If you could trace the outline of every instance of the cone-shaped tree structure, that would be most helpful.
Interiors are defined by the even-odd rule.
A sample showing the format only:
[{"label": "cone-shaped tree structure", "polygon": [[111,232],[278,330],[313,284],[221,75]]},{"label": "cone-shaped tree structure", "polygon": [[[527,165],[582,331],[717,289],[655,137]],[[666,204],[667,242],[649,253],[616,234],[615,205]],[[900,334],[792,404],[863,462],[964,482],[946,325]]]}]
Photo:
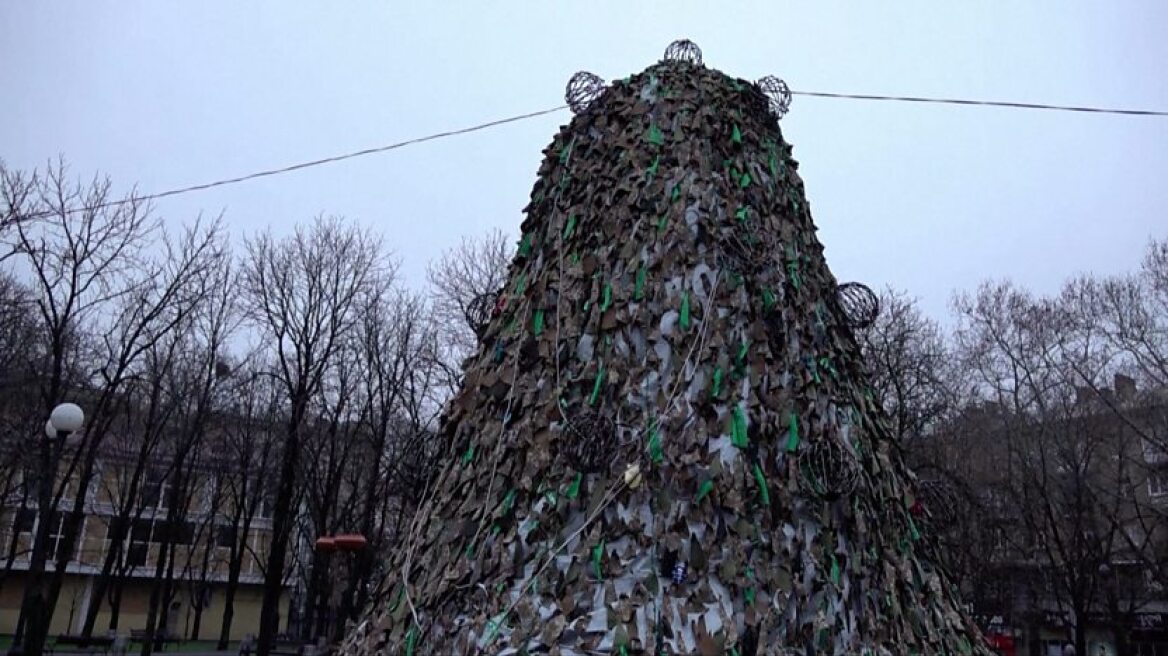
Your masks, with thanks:
[{"label": "cone-shaped tree structure", "polygon": [[429,487],[419,516],[389,556],[381,594],[345,642],[346,653],[439,654],[959,654],[984,653],[976,627],[961,613],[952,585],[938,568],[914,493],[914,480],[898,454],[867,384],[849,322],[858,320],[825,263],[796,168],[763,87],[704,67],[684,53],[605,88],[595,79],[576,79],[575,117],[545,152],[510,275],[444,423],[450,460]]}]

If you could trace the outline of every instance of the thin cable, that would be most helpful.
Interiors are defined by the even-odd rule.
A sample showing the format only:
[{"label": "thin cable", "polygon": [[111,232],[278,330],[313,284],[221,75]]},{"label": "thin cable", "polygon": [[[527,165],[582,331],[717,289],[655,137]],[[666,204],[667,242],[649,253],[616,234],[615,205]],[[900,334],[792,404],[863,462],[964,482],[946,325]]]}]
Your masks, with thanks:
[{"label": "thin cable", "polygon": [[990,101],[904,96],[892,96],[801,91],[791,91],[792,95],[797,95],[828,98],[895,101],[926,103],[935,103],[974,106],[991,106],[1013,108],[1111,114],[1147,116],[1168,116],[1168,111],[1139,110],[1075,106],[1048,105],[1044,104],[997,101]]},{"label": "thin cable", "polygon": [[[397,149],[407,146],[468,133],[557,112],[569,107],[565,105],[488,122],[465,128],[437,133],[392,144],[258,172],[237,177],[140,196],[132,196],[126,199],[65,210],[66,215],[162,198],[234,184],[264,177],[273,176],[326,164]],[[1136,116],[1168,116],[1168,111],[1142,110],[1073,106],[1049,105],[1045,104],[904,96],[893,96],[805,91],[791,91],[792,95],[827,98],[932,103],[971,106],[990,106],[1019,109],[1049,110]],[[35,219],[61,214],[55,211],[44,211],[22,216],[21,219]]]},{"label": "thin cable", "polygon": [[[272,176],[354,158],[388,151],[429,141],[465,134],[561,111],[569,106],[563,105],[556,107],[488,122],[465,128],[432,134],[387,145],[301,163],[275,169],[266,170],[237,177],[140,196],[134,196],[126,199],[66,210],[65,214],[89,211],[136,202],[146,201],[229,185],[264,177]],[[47,211],[27,215],[22,218],[31,219],[40,218],[59,214],[58,212]]]}]

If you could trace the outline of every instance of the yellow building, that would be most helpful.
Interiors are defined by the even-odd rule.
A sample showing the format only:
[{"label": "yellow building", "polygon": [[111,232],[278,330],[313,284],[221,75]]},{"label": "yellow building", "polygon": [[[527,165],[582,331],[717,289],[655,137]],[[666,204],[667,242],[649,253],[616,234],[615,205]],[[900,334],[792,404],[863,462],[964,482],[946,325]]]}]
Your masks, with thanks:
[{"label": "yellow building", "polygon": [[[238,549],[240,528],[228,488],[232,473],[207,469],[196,474],[186,515],[172,524],[167,520],[168,470],[161,465],[146,470],[136,491],[134,505],[124,502],[131,466],[117,458],[105,458],[86,495],[83,528],[72,552],[50,628],[50,636],[80,633],[92,606],[100,603],[92,634],[104,635],[110,630],[113,600],[117,597],[117,633],[127,635],[146,628],[149,602],[155,583],[158,558],[165,543],[173,549],[173,592],[165,627],[167,635],[184,639],[217,640],[222,626],[233,541]],[[7,565],[0,581],[0,634],[13,634],[16,630],[38,516],[30,494],[10,494],[0,514],[0,565]],[[262,592],[262,566],[271,534],[270,500],[262,498],[251,505],[254,510],[240,564],[239,584],[235,593],[230,638],[235,641],[248,634],[258,634]],[[103,566],[112,546],[119,508],[133,507],[126,519],[130,523],[122,543],[121,571],[99,600],[96,590]],[[52,571],[63,540],[62,512],[56,512],[50,519],[48,571]],[[281,631],[288,621],[288,594],[281,601]],[[62,500],[62,509],[71,509],[75,478]],[[192,635],[198,622],[198,635]]]}]

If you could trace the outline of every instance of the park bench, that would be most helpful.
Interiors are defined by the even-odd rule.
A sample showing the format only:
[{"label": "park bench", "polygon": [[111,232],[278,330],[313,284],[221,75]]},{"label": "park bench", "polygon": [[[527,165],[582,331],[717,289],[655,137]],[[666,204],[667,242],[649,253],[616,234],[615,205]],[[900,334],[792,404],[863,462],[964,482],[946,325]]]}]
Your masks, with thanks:
[{"label": "park bench", "polygon": [[112,636],[86,636],[62,634],[56,637],[52,645],[47,651],[54,654],[63,653],[80,653],[91,654],[100,653],[104,654],[109,652],[115,640]]},{"label": "park bench", "polygon": [[[153,641],[157,650],[161,651],[165,651],[168,644],[173,645],[177,645],[181,643],[181,639],[171,636],[164,632],[155,635]],[[140,644],[144,643],[148,639],[146,630],[142,629],[133,629],[130,633],[130,642]]]},{"label": "park bench", "polygon": [[277,640],[273,646],[273,648],[270,652],[271,656],[301,656],[303,652],[303,645],[298,641]]},{"label": "park bench", "polygon": [[[273,645],[270,656],[302,656],[303,652],[303,646],[299,641],[283,636],[278,636]],[[250,656],[254,653],[255,647],[255,641],[254,636],[248,635],[240,642],[239,656]]]}]

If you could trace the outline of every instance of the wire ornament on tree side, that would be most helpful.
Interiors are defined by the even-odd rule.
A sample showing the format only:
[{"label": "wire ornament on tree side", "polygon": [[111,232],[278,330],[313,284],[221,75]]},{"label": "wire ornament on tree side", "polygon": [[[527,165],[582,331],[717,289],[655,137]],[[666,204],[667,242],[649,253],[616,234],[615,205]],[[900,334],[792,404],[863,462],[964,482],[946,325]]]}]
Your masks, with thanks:
[{"label": "wire ornament on tree side", "polygon": [[854,455],[833,439],[822,439],[814,442],[798,456],[798,465],[803,481],[813,493],[826,500],[831,501],[850,494],[856,489],[859,479],[859,468]]},{"label": "wire ornament on tree side", "polygon": [[561,449],[565,458],[574,469],[586,473],[597,473],[607,468],[617,455],[618,439],[616,426],[612,419],[591,408],[585,408],[568,414],[563,433],[565,439]]},{"label": "wire ornament on tree side", "polygon": [[959,496],[956,489],[952,483],[943,479],[922,480],[918,486],[917,496],[925,512],[926,522],[939,531],[943,531],[949,528],[958,520],[958,500]]},{"label": "wire ornament on tree side", "polygon": [[478,294],[466,307],[464,315],[468,324],[478,339],[482,339],[486,332],[498,302],[498,294],[494,293]]},{"label": "wire ornament on tree side", "polygon": [[763,270],[771,262],[769,253],[763,244],[758,243],[758,239],[741,233],[736,230],[726,229],[718,237],[719,257],[721,265],[745,277],[754,275]]},{"label": "wire ornament on tree side", "polygon": [[837,291],[837,298],[849,326],[854,329],[864,329],[870,327],[876,320],[879,314],[880,308],[879,298],[871,289],[861,283],[849,282],[838,286]]}]

